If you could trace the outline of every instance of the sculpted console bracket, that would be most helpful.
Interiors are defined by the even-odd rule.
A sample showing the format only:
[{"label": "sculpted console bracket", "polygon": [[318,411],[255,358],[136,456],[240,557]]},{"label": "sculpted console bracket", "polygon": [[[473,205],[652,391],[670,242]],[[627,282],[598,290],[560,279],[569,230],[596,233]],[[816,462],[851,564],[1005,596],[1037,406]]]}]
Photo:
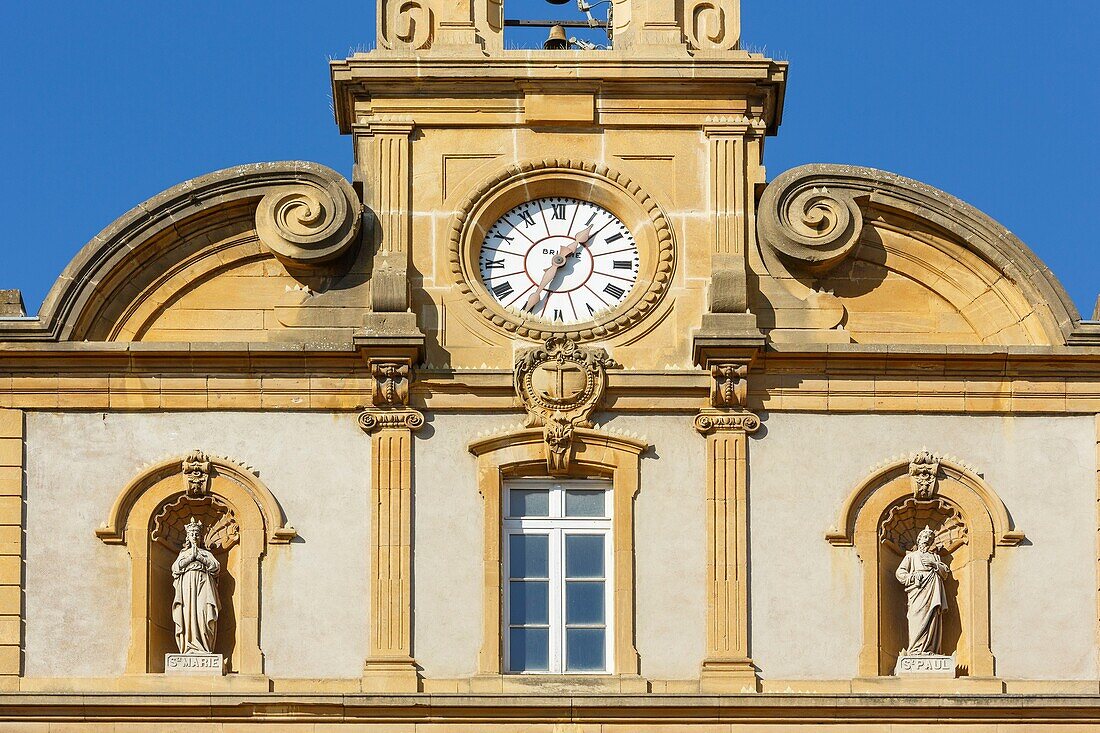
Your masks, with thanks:
[{"label": "sculpted console bracket", "polygon": [[602,348],[582,347],[569,338],[551,337],[541,346],[520,352],[515,360],[514,379],[515,389],[528,413],[526,427],[543,426],[548,470],[551,475],[561,475],[568,472],[573,441],[573,432],[576,427],[592,427],[590,417],[600,403],[606,388],[606,369],[620,367]]},{"label": "sculpted console bracket", "polygon": [[406,429],[415,432],[424,426],[424,415],[419,411],[408,407],[410,383],[413,377],[412,358],[404,357],[370,358],[368,364],[373,378],[372,391],[372,402],[374,407],[363,411],[357,419],[361,428],[368,433],[386,429]]}]

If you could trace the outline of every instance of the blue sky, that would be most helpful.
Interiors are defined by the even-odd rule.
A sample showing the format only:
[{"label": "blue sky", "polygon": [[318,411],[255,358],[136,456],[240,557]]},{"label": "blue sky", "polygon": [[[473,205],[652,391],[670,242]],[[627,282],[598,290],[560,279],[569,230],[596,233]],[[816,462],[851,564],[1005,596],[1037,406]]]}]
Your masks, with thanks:
[{"label": "blue sky", "polygon": [[[232,165],[265,160],[315,160],[351,175],[350,140],[339,135],[332,120],[327,60],[372,45],[375,6],[367,0],[195,2],[3,3],[5,21],[0,26],[0,154],[7,163],[0,187],[6,224],[0,238],[0,288],[19,287],[33,313],[60,271],[83,244],[133,205],[185,179]],[[1017,234],[1052,268],[1086,317],[1090,317],[1100,286],[1100,248],[1096,225],[1100,152],[1096,130],[1100,101],[1095,45],[1100,33],[1100,4],[1092,0],[1060,0],[1055,3],[985,0],[900,2],[861,0],[741,0],[744,45],[792,63],[784,123],[765,151],[769,175],[808,162],[854,163],[888,170],[935,185],[982,209]],[[573,11],[534,0],[507,0],[508,16],[544,17]]]}]

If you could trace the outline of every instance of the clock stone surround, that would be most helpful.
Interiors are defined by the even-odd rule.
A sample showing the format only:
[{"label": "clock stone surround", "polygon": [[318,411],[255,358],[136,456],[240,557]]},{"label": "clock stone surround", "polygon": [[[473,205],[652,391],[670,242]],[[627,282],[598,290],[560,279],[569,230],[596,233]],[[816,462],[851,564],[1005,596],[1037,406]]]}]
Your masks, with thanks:
[{"label": "clock stone surround", "polygon": [[[458,288],[474,311],[501,332],[537,341],[553,337],[566,337],[584,340],[602,339],[632,327],[658,308],[671,283],[675,260],[675,247],[671,225],[654,199],[640,186],[620,172],[585,161],[551,159],[519,162],[483,180],[454,212],[449,245],[451,271]],[[626,226],[634,238],[639,260],[637,281],[623,301],[590,321],[562,324],[505,309],[488,292],[481,281],[478,260],[482,243],[491,229],[507,211],[524,202],[548,197],[566,197],[590,202],[607,210]]]}]

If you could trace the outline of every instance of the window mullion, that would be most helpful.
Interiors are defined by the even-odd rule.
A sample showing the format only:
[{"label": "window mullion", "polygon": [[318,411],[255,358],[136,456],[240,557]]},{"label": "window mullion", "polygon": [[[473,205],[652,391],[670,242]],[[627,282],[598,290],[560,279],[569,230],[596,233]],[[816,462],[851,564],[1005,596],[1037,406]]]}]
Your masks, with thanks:
[{"label": "window mullion", "polygon": [[564,570],[563,561],[564,549],[563,534],[561,529],[555,529],[551,531],[550,604],[550,667],[552,672],[561,673],[564,668],[564,660],[562,651],[563,643],[563,578]]}]

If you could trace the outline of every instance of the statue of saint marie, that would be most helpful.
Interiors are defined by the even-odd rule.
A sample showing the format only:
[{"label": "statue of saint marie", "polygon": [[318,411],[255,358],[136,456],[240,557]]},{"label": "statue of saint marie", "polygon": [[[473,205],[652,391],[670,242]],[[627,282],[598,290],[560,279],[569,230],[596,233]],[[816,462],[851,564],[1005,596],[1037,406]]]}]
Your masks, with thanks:
[{"label": "statue of saint marie", "polygon": [[211,552],[202,547],[202,523],[193,517],[185,527],[186,540],[172,567],[173,583],[175,592],[172,609],[176,641],[180,654],[213,654],[219,613],[217,582],[220,565]]},{"label": "statue of saint marie", "polygon": [[950,570],[931,547],[935,537],[935,532],[926,526],[918,535],[915,549],[907,552],[896,572],[897,579],[903,585],[908,597],[908,648],[902,651],[903,656],[940,655],[943,616],[948,607],[944,581]]}]

